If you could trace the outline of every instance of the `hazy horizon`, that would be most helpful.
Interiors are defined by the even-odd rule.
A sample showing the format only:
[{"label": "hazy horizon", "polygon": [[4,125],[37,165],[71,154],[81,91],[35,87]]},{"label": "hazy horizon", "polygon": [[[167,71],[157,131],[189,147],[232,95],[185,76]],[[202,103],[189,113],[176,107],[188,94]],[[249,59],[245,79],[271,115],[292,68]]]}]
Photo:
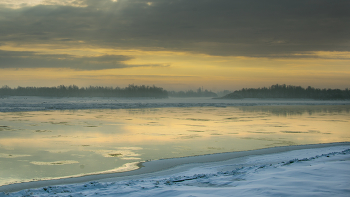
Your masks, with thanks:
[{"label": "hazy horizon", "polygon": [[350,82],[350,12],[350,1],[313,0],[297,1],[293,0],[279,1],[269,0],[265,1],[253,0],[244,1],[232,0],[77,0],[5,0],[0,2],[0,84],[12,87],[75,85],[81,87],[92,86],[102,86],[125,87],[130,84],[162,87],[167,90],[195,90],[199,87],[217,92],[224,90],[238,90],[244,88],[268,87],[274,84],[283,84],[306,87],[341,89],[349,88]]},{"label": "hazy horizon", "polygon": [[[193,88],[189,87],[185,88],[172,89],[168,89],[161,86],[157,86],[155,87],[162,88],[167,91],[173,91],[177,92],[184,91],[196,91],[201,88],[201,91],[206,91],[204,90],[215,92],[215,93],[220,92],[227,91],[231,91],[231,92],[240,90],[244,88],[246,89],[249,88],[255,88],[253,89],[260,88],[268,88],[272,86],[277,84],[278,85],[296,86],[298,85],[288,84],[279,84],[276,83],[265,86],[261,86],[257,85],[256,87],[250,87],[242,86],[242,88],[232,89],[228,88],[228,89],[217,88],[213,88],[216,90],[206,88],[205,86],[197,87],[193,86]],[[129,86],[130,85],[151,87],[155,84],[150,85],[140,84],[129,84],[125,86],[113,85],[108,85],[104,86],[94,85],[78,86],[78,88],[100,87],[107,88],[114,88],[112,89],[119,88],[124,88]],[[76,84],[68,84],[66,85],[62,84],[50,86],[23,86],[19,85],[15,86],[10,86],[6,84],[2,85],[0,85],[0,88],[7,86],[13,89],[20,87],[24,87],[47,88],[58,87],[62,85],[66,87],[72,86],[76,86]],[[321,89],[338,89],[342,90],[349,89],[348,85],[343,87],[345,88],[333,88],[319,87],[315,87],[311,86],[312,88]],[[306,85],[304,86],[299,86],[303,88],[305,89],[310,85]]]}]

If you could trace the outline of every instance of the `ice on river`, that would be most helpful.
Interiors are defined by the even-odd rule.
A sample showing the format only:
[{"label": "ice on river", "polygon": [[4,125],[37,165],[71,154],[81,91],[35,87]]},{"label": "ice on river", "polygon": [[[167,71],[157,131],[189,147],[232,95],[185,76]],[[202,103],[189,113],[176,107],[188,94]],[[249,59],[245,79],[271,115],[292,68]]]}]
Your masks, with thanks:
[{"label": "ice on river", "polygon": [[140,177],[136,176],[130,179],[118,180],[109,179],[76,184],[52,186],[24,190],[12,193],[0,193],[0,196],[117,196],[327,196],[331,195],[336,196],[349,196],[350,192],[350,145],[337,146],[311,149],[304,149],[272,154],[250,156],[242,158],[219,162],[210,163],[192,164],[187,168],[181,167],[180,170],[173,169],[163,174],[150,174]]},{"label": "ice on river", "polygon": [[178,107],[199,107],[208,106],[215,107],[238,106],[253,106],[260,105],[258,106],[271,105],[349,105],[350,101],[348,100],[341,101],[304,99],[214,99],[206,97],[192,98],[177,98],[161,99],[139,98],[115,98],[95,97],[91,98],[83,97],[61,97],[63,98],[49,97],[23,96],[13,96],[9,97],[0,97],[0,112],[30,111],[53,110],[87,109],[119,109],[142,108]]}]

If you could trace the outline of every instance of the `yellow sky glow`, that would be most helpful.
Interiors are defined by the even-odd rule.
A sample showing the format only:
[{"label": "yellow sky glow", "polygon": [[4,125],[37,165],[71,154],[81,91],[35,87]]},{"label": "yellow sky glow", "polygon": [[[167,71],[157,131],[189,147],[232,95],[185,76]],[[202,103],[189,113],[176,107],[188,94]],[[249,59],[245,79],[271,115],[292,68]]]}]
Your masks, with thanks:
[{"label": "yellow sky glow", "polygon": [[[350,69],[349,52],[330,52],[324,51],[312,52],[316,55],[323,58],[295,58],[283,59],[257,58],[226,56],[212,56],[204,54],[196,54],[183,52],[163,51],[121,50],[109,48],[95,48],[82,45],[68,48],[63,46],[46,44],[27,45],[15,46],[11,44],[0,46],[0,50],[15,51],[29,51],[41,54],[68,54],[76,56],[85,56],[96,57],[104,55],[120,55],[131,56],[134,58],[123,62],[129,65],[142,65],[137,67],[124,68],[100,70],[74,70],[66,68],[35,68],[7,69],[2,70],[3,75],[0,81],[3,84],[13,85],[16,81],[23,86],[29,85],[36,86],[40,86],[44,81],[51,80],[43,84],[50,86],[75,84],[79,86],[97,85],[110,86],[126,86],[129,84],[138,84],[157,85],[169,89],[188,89],[202,87],[219,90],[227,89],[231,90],[238,89],[247,85],[253,85],[256,80],[260,81],[261,86],[269,86],[276,83],[299,85],[310,85],[328,88],[335,87],[339,87],[339,83],[343,84],[342,88],[347,87],[349,83]],[[162,66],[141,66],[143,65],[164,65]]]}]

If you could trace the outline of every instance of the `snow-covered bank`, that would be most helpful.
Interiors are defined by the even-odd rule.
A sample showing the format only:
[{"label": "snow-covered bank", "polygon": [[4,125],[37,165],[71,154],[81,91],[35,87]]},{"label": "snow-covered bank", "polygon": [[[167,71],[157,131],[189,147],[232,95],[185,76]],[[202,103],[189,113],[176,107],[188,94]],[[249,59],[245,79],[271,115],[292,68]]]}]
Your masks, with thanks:
[{"label": "snow-covered bank", "polygon": [[258,106],[273,105],[350,105],[350,100],[323,100],[301,99],[243,99],[239,100],[233,99],[214,99],[205,97],[193,98],[178,98],[160,99],[138,98],[112,98],[96,97],[92,98],[80,97],[70,97],[56,98],[54,97],[14,96],[12,97],[6,97],[0,98],[0,112],[30,111],[53,110],[89,109],[119,109],[142,108],[180,107],[202,107],[207,106],[216,107],[239,106],[253,106],[260,105]]},{"label": "snow-covered bank", "polygon": [[[341,143],[339,144],[324,145],[314,148],[317,146],[302,146],[304,149],[281,152],[265,154],[257,154],[240,157],[224,161],[205,163],[195,163],[179,166],[166,171],[126,177],[113,178],[95,181],[65,185],[49,186],[10,193],[0,193],[0,196],[327,196],[331,195],[340,196],[348,196],[350,193],[350,143]],[[280,148],[272,148],[273,152]],[[283,150],[287,147],[279,147]],[[208,155],[201,158],[211,157]]]}]

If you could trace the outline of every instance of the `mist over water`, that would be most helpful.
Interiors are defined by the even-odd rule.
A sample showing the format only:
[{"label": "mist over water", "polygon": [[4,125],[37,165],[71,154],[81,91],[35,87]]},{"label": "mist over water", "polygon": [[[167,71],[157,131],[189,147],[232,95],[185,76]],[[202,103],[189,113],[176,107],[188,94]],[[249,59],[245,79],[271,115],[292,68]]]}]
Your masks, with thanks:
[{"label": "mist over water", "polygon": [[194,107],[123,109],[100,109],[22,112],[0,112],[0,161],[1,165],[0,174],[0,185],[16,182],[76,176],[99,173],[127,171],[137,169],[137,163],[142,161],[168,158],[257,149],[277,146],[281,146],[349,141],[350,137],[348,130],[350,117],[349,113],[350,105],[327,105],[323,106],[260,106],[218,107]]}]

